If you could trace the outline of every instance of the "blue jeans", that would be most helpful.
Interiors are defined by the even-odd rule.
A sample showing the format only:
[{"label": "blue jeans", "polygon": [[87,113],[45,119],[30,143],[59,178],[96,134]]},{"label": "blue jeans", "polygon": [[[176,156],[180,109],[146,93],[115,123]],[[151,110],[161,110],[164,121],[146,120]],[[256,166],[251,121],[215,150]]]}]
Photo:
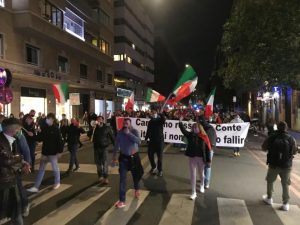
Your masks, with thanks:
[{"label": "blue jeans", "polygon": [[239,147],[234,147],[233,149],[235,154],[235,152],[239,153],[240,149]]},{"label": "blue jeans", "polygon": [[[125,202],[126,198],[126,183],[127,173],[130,168],[130,163],[128,158],[123,158],[120,160],[119,158],[119,167],[120,179],[119,196],[119,200],[123,202]],[[134,188],[135,190],[139,190],[139,181],[134,175],[131,170],[134,184]]]},{"label": "blue jeans", "polygon": [[35,156],[36,142],[32,142],[34,143],[29,143],[28,145],[30,150],[31,164],[31,165],[34,170],[35,160]]},{"label": "blue jeans", "polygon": [[49,161],[51,164],[54,176],[54,183],[55,185],[60,183],[60,171],[58,165],[58,155],[50,155],[48,156],[42,155],[40,162],[40,166],[39,169],[34,186],[37,188],[39,188],[43,179],[45,171],[46,166]]},{"label": "blue jeans", "polygon": [[77,157],[78,144],[77,143],[75,144],[71,144],[73,145],[68,144],[68,149],[70,153],[69,169],[70,170],[72,170],[75,163],[76,168],[80,167],[79,166],[78,160]]},{"label": "blue jeans", "polygon": [[[206,164],[204,170],[204,175],[205,179],[204,180],[204,184],[205,186],[210,184],[211,172],[211,164],[209,168]],[[212,149],[211,149],[210,154],[210,158],[212,163],[213,155],[214,153]]]},{"label": "blue jeans", "polygon": [[22,212],[28,205],[28,201],[29,203],[27,193],[25,189],[22,184],[22,177],[19,173],[17,176],[16,174],[16,181],[17,185],[20,195],[22,206]]}]

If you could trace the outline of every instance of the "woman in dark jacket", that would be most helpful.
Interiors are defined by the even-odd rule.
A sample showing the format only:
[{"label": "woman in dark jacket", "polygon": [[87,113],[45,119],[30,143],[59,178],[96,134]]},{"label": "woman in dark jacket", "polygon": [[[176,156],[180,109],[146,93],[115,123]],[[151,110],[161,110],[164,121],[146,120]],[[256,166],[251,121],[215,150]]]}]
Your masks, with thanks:
[{"label": "woman in dark jacket", "polygon": [[197,167],[201,181],[200,188],[200,192],[203,193],[205,192],[204,185],[204,168],[205,164],[210,164],[211,161],[210,156],[211,145],[208,137],[201,124],[195,122],[192,126],[192,131],[190,132],[186,130],[182,122],[182,118],[181,116],[179,124],[180,129],[183,134],[187,139],[188,144],[187,145],[187,149],[185,155],[189,157],[190,174],[192,190],[192,194],[190,197],[193,201],[197,196],[196,189]]},{"label": "woman in dark jacket", "polygon": [[53,189],[59,188],[60,184],[60,171],[58,165],[58,159],[59,153],[62,153],[63,149],[63,143],[61,134],[59,129],[54,122],[56,118],[53,113],[49,113],[46,118],[46,123],[45,127],[40,131],[36,137],[37,141],[43,141],[42,150],[42,157],[41,157],[39,170],[36,178],[35,185],[31,188],[26,191],[33,192],[39,192],[39,187],[43,179],[47,163],[50,162],[52,166],[53,173],[55,178],[54,183]]},{"label": "woman in dark jacket", "polygon": [[[69,168],[67,172],[70,173],[70,172],[79,170],[79,163],[77,158],[77,154],[80,136],[82,134],[86,131],[83,130],[83,128],[79,127],[79,120],[76,120],[74,117],[72,120],[71,118],[71,123],[67,130],[67,136],[68,150],[70,153],[70,157]],[[74,163],[76,167],[75,167],[74,171],[73,169]]]}]

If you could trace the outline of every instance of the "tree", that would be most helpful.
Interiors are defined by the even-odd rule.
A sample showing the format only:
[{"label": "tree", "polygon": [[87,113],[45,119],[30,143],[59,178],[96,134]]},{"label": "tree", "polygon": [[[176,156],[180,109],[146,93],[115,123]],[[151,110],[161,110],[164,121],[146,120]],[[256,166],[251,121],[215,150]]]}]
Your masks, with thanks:
[{"label": "tree", "polygon": [[262,85],[264,81],[268,81],[272,85],[284,85],[291,86],[295,88],[300,87],[299,75],[300,75],[300,0],[235,0],[232,10],[232,14],[224,26],[224,32],[221,43],[222,62],[218,69],[218,73],[223,79],[225,87],[252,90]]}]

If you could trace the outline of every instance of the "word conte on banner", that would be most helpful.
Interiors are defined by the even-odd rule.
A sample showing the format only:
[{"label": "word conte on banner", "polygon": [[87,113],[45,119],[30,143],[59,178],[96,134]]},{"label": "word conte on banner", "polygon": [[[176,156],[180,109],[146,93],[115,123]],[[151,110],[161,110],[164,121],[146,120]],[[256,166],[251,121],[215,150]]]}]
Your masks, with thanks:
[{"label": "word conte on banner", "polygon": [[[216,146],[231,147],[243,147],[247,136],[250,123],[225,123],[223,124],[211,124],[216,131],[217,136],[216,141]],[[179,125],[179,120],[166,120],[164,127],[164,141],[167,143],[185,143],[184,136],[180,130]],[[147,129],[148,124],[150,120],[149,118],[130,118],[132,122],[132,127],[138,130],[141,139],[145,140]],[[116,119],[117,129],[120,130],[123,125],[124,117],[117,117]],[[185,128],[190,131],[193,123],[195,122],[182,121]]]}]

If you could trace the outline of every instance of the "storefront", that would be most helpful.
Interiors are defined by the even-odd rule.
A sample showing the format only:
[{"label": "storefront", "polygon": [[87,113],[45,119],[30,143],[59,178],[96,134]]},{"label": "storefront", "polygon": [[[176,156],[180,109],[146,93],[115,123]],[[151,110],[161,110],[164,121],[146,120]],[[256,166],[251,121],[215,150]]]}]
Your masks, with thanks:
[{"label": "storefront", "polygon": [[11,104],[7,104],[5,105],[0,103],[0,114],[2,114],[6,116],[9,116],[11,113]]},{"label": "storefront", "polygon": [[38,114],[39,112],[42,113],[47,114],[47,104],[46,91],[45,89],[41,89],[25,87],[21,87],[20,107],[20,112],[23,112],[24,114],[29,113],[31,109],[34,109]]},{"label": "storefront", "polygon": [[67,118],[68,119],[70,120],[73,116],[72,109],[72,105],[70,104],[70,100],[67,101],[67,102],[63,104],[59,103],[56,100],[56,115],[57,119],[61,120],[62,118],[62,114],[65,114]]},{"label": "storefront", "polygon": [[95,99],[95,114],[98,115],[104,116],[105,112],[105,101],[100,99]]}]

